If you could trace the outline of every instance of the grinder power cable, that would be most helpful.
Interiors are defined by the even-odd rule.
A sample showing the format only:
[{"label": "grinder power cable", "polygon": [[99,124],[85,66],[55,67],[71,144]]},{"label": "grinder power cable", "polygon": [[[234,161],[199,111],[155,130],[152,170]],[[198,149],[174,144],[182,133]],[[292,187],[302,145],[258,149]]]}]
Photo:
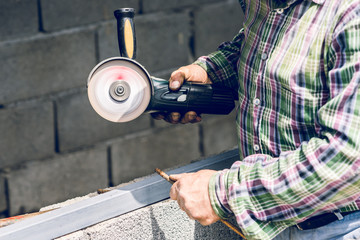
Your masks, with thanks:
[{"label": "grinder power cable", "polygon": [[167,80],[162,79],[150,76],[146,69],[134,59],[136,55],[136,45],[135,28],[133,20],[134,16],[134,9],[130,8],[123,8],[115,11],[114,14],[117,20],[118,40],[120,52],[120,57],[114,57],[105,60],[96,65],[90,73],[87,82],[89,100],[94,110],[102,117],[113,122],[127,122],[135,119],[145,112],[177,112],[184,113],[190,111],[194,111],[200,114],[228,114],[235,108],[235,100],[232,89],[223,87],[217,87],[211,84],[197,84],[190,82],[185,82],[178,91],[173,91],[169,89]]}]

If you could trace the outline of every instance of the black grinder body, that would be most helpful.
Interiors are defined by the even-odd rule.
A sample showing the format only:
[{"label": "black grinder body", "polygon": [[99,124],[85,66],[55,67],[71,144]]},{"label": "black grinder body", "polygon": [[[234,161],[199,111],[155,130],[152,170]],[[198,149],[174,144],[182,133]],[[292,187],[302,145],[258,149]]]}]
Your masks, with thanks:
[{"label": "black grinder body", "polygon": [[168,111],[184,113],[190,111],[194,111],[198,113],[213,114],[228,114],[235,108],[235,101],[233,95],[232,90],[228,88],[216,87],[210,84],[198,84],[190,82],[185,82],[178,91],[173,91],[169,89],[167,80],[151,77],[151,81],[154,91],[147,110],[150,111],[159,111],[164,112]]}]

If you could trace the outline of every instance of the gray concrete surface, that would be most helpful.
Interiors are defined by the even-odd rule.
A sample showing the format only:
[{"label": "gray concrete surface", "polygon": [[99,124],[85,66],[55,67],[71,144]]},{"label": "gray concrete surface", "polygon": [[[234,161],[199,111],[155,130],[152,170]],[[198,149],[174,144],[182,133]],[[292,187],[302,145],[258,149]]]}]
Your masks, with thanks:
[{"label": "gray concrete surface", "polygon": [[35,162],[28,164],[23,168],[9,173],[7,177],[8,181],[8,185],[9,197],[14,200],[11,202],[10,209],[11,212],[33,212],[42,207],[59,201],[63,201],[74,197],[81,196],[93,191],[98,188],[102,188],[108,184],[107,167],[107,150],[103,148],[88,150],[74,154],[70,154],[54,157],[51,161],[39,162]]},{"label": "gray concrete surface", "polygon": [[[112,173],[114,184],[118,184],[132,180],[132,173],[135,172],[140,176],[145,176],[152,173],[155,168],[159,168],[164,169],[176,166],[188,164],[191,162],[191,159],[199,159],[201,155],[198,145],[199,141],[199,126],[195,125],[181,125],[170,129],[158,129],[155,136],[146,135],[142,135],[117,141],[112,144],[112,153],[111,157],[112,165]],[[125,161],[131,157],[132,161]],[[171,152],[167,151],[172,148]]]},{"label": "gray concrete surface", "polygon": [[21,163],[31,161],[37,159],[51,156],[54,151],[54,132],[53,128],[54,122],[53,103],[46,101],[45,102],[31,103],[24,106],[19,106],[9,109],[2,110],[0,116],[0,130],[1,134],[0,141],[0,168],[2,168]]},{"label": "gray concrete surface", "polygon": [[101,21],[113,19],[113,10],[118,8],[131,7],[139,10],[139,0],[104,0],[100,1],[96,0],[88,0],[85,2],[82,0],[40,0],[41,9],[42,15],[42,26],[45,31],[52,31],[74,27],[94,23]]},{"label": "gray concrete surface", "polygon": [[27,36],[32,35],[37,33],[39,29],[38,24],[39,21],[38,16],[37,0],[26,0],[18,1],[11,0],[7,1],[0,1],[0,22],[3,24],[0,24],[0,41],[9,40],[15,38]]},{"label": "gray concrete surface", "polygon": [[22,100],[60,91],[64,91],[73,88],[85,86],[86,77],[89,73],[93,66],[97,63],[95,57],[95,42],[93,29],[77,29],[50,35],[39,34],[29,39],[22,39],[17,41],[0,43],[0,66],[2,87],[0,89],[0,104],[6,104],[18,100]]},{"label": "gray concrete surface", "polygon": [[62,237],[57,240],[128,240],[137,239],[145,240],[156,239],[160,240],[165,239],[177,239],[187,240],[196,239],[200,240],[211,239],[215,240],[232,239],[242,239],[226,226],[220,222],[214,224],[209,226],[202,226],[197,222],[188,218],[186,214],[180,209],[175,201],[167,200],[112,219]]},{"label": "gray concrete surface", "polygon": [[91,145],[121,136],[125,136],[132,133],[142,131],[150,128],[150,116],[145,114],[136,119],[131,122],[123,123],[122,124],[105,121],[97,114],[91,106],[86,92],[79,93],[71,94],[59,98],[56,102],[56,110],[58,122],[57,127],[59,152],[65,152],[71,150],[75,150],[82,147]]}]

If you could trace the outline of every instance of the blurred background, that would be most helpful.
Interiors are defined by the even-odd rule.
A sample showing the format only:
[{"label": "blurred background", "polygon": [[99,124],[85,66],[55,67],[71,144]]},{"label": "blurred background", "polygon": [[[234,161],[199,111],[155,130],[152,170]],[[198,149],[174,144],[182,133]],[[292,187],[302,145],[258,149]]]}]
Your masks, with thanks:
[{"label": "blurred background", "polygon": [[97,189],[116,185],[153,173],[155,166],[164,169],[186,164],[199,159],[222,152],[237,145],[234,112],[227,116],[216,116],[204,115],[201,124],[171,125],[161,121],[155,121],[147,113],[129,123],[111,123],[98,116],[91,107],[87,98],[86,83],[89,72],[100,61],[109,57],[118,56],[117,33],[113,11],[118,8],[131,7],[136,9],[135,21],[137,44],[137,59],[152,75],[168,79],[171,72],[179,67],[193,62],[197,57],[214,51],[221,42],[229,40],[239,31],[244,18],[237,0],[51,0],[1,0],[0,5],[0,181],[0,218],[33,211],[48,205],[93,192]]}]

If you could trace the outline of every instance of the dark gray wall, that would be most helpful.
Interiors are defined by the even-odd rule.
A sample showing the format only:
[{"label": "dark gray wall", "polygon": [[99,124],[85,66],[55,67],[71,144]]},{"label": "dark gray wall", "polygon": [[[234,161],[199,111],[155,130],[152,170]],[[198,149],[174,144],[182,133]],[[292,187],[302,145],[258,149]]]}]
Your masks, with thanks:
[{"label": "dark gray wall", "polygon": [[137,13],[135,19],[137,39],[137,59],[152,75],[168,78],[171,72],[181,66],[190,63],[199,56],[215,50],[219,43],[232,38],[241,27],[243,16],[236,0],[64,0],[8,0],[0,2],[0,119],[0,216],[7,216],[36,210],[43,206],[92,192],[99,188],[115,185],[151,173],[155,167],[165,168],[186,164],[194,160],[220,152],[236,145],[234,114],[227,116],[204,116],[203,123],[191,125],[171,125],[154,120],[146,114],[131,122],[118,124],[111,123],[98,116],[89,105],[85,85],[90,70],[101,60],[118,55],[116,35],[116,25],[112,12],[119,7],[134,7]]}]

